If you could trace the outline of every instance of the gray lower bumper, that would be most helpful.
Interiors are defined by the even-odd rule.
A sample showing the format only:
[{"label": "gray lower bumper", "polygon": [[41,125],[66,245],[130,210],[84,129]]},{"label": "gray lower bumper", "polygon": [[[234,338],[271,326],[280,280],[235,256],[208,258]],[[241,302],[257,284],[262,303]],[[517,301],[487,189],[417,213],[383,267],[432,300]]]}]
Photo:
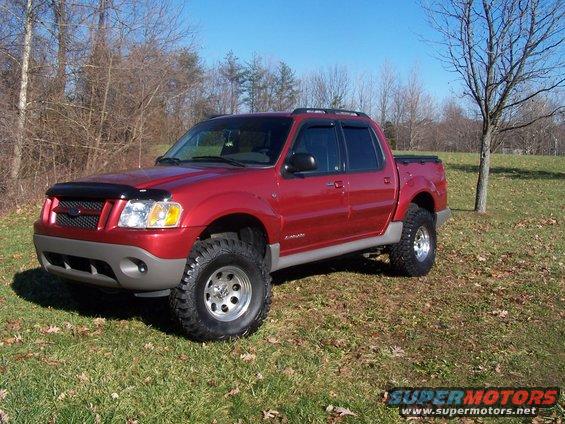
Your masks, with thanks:
[{"label": "gray lower bumper", "polygon": [[442,225],[450,218],[452,214],[450,209],[446,207],[446,209],[436,212],[436,228],[438,228]]},{"label": "gray lower bumper", "polygon": [[[35,234],[34,241],[39,261],[44,269],[51,273],[67,279],[103,287],[116,288],[121,288],[134,291],[152,291],[168,289],[177,286],[181,279],[186,263],[186,259],[165,259],[159,258],[139,247],[86,241],[39,235]],[[147,270],[141,273],[139,266],[142,262]]]}]

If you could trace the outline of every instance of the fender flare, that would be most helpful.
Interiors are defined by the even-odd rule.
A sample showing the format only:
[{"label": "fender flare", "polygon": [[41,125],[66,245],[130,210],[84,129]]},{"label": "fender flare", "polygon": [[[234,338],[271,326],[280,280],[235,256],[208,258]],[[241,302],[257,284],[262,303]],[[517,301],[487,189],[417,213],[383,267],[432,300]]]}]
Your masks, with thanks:
[{"label": "fender flare", "polygon": [[432,198],[434,202],[434,211],[437,200],[440,196],[439,191],[433,182],[422,176],[416,176],[403,181],[400,189],[400,193],[398,201],[398,205],[393,218],[393,221],[403,221],[410,204],[415,197],[423,193],[429,194]]},{"label": "fender flare", "polygon": [[231,192],[214,195],[208,198],[188,211],[184,225],[191,227],[202,227],[202,230],[218,219],[227,216],[235,214],[245,214],[257,219],[263,226],[266,232],[268,243],[270,244],[278,242],[281,229],[281,217],[277,214],[266,200],[252,194],[245,192]]}]

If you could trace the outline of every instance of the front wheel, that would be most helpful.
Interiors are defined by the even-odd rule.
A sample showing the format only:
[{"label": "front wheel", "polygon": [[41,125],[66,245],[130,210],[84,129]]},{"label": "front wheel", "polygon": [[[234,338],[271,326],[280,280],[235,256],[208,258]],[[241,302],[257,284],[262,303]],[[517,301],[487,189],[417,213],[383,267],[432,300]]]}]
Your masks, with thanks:
[{"label": "front wheel", "polygon": [[398,272],[404,275],[411,276],[422,276],[428,274],[432,267],[435,261],[436,241],[435,221],[433,215],[428,211],[412,203],[407,212],[405,217],[401,239],[397,244],[391,246],[390,251],[390,261],[393,268]]},{"label": "front wheel", "polygon": [[262,257],[253,245],[234,238],[213,238],[196,243],[188,259],[183,277],[179,285],[170,294],[170,305],[172,313],[189,338],[200,341],[229,339],[249,335],[257,329],[265,318],[269,310],[271,298],[271,279],[267,268]]}]

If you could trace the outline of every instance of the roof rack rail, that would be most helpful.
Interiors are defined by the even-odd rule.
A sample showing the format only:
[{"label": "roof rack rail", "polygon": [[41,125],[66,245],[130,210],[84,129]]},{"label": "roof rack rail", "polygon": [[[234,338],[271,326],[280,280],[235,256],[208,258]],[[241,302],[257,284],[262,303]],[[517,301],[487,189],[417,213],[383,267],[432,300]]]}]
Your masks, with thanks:
[{"label": "roof rack rail", "polygon": [[337,114],[346,114],[353,115],[361,117],[368,117],[368,115],[362,112],[342,109],[338,109],[316,108],[297,108],[291,113],[294,115],[308,113],[314,113]]},{"label": "roof rack rail", "polygon": [[209,114],[211,115],[206,115],[204,119],[207,120],[216,118],[224,116],[228,116],[230,114]]}]

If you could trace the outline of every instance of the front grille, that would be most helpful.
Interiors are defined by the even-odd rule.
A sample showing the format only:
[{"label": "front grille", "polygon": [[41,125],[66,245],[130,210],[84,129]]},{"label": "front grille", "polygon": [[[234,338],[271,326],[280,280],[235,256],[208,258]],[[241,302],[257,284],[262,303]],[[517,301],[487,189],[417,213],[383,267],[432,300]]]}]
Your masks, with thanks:
[{"label": "front grille", "polygon": [[87,215],[72,217],[67,214],[63,213],[57,213],[56,218],[56,224],[63,227],[67,227],[87,229],[96,229],[98,225],[99,216],[95,215]]},{"label": "front grille", "polygon": [[77,199],[60,199],[58,206],[62,208],[77,208],[95,210],[100,212],[104,205],[104,200]]},{"label": "front grille", "polygon": [[[85,229],[97,229],[100,216],[100,214],[104,206],[104,200],[78,199],[61,199],[55,209],[56,216],[55,220],[56,224],[63,227],[67,227]],[[72,212],[80,211],[80,215],[74,215]]]}]

